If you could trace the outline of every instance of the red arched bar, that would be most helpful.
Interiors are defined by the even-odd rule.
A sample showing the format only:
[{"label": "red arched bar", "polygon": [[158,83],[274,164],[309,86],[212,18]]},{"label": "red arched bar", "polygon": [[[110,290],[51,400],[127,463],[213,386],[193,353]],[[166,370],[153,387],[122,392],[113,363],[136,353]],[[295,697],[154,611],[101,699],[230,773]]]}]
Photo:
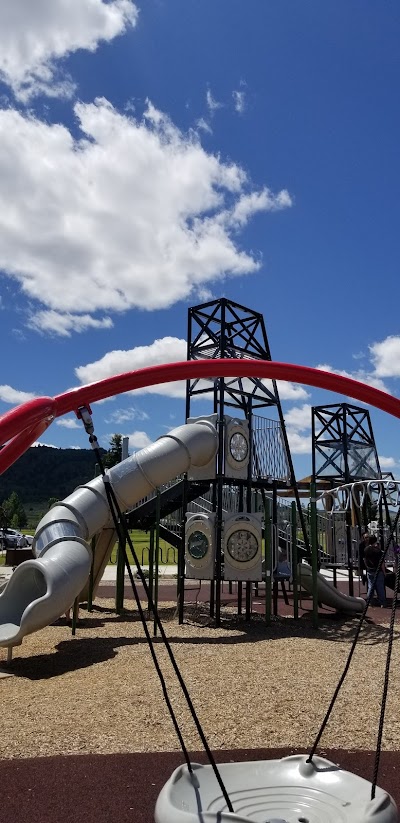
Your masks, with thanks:
[{"label": "red arched bar", "polygon": [[[8,412],[0,418],[0,442],[4,443],[35,423],[53,416],[57,417],[94,402],[123,392],[178,380],[224,377],[257,377],[261,379],[270,379],[283,380],[314,386],[348,396],[378,408],[400,419],[400,400],[378,389],[347,377],[309,367],[272,361],[225,359],[213,359],[163,364],[121,374],[57,395],[54,399],[48,398],[36,399]],[[15,460],[22,453],[15,442]],[[12,443],[9,443],[8,460],[12,456]],[[0,452],[0,472],[4,471],[1,457],[3,452]]]},{"label": "red arched bar", "polygon": [[43,397],[34,399],[12,409],[0,417],[0,443],[3,444],[25,429],[45,420],[50,424],[56,415],[56,404],[54,399],[50,397]]},{"label": "red arched bar", "polygon": [[47,419],[35,423],[34,425],[23,430],[18,434],[3,447],[0,453],[0,474],[3,473],[41,436],[51,423],[53,418]]}]

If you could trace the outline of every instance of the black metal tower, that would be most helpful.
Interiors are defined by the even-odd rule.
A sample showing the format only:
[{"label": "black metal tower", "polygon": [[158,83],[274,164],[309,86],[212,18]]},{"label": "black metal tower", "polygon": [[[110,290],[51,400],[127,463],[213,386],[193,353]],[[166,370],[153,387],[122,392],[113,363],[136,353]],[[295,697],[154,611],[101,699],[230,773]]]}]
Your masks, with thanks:
[{"label": "black metal tower", "polygon": [[[276,381],[237,377],[233,378],[219,378],[208,381],[195,379],[187,381],[186,406],[186,420],[192,416],[192,400],[195,396],[211,394],[219,435],[219,446],[216,478],[213,482],[213,508],[216,513],[216,559],[215,588],[212,580],[210,600],[213,605],[215,592],[215,614],[217,626],[220,620],[220,597],[222,574],[221,539],[223,487],[230,483],[238,486],[243,510],[251,512],[251,490],[255,487],[260,488],[262,494],[267,489],[272,490],[276,506],[277,487],[283,485],[293,488],[305,540],[308,545],[306,532]],[[227,299],[223,298],[190,308],[188,314],[187,360],[226,358],[271,360],[270,351],[263,316],[259,313]],[[235,409],[234,415],[248,420],[251,449],[247,481],[228,481],[223,475],[223,422],[226,408]],[[275,408],[279,420],[266,422],[266,418],[257,416],[255,412],[269,407]],[[181,586],[180,604],[183,610],[184,565],[183,559],[180,570]],[[246,582],[246,615],[250,604],[250,586]]]},{"label": "black metal tower", "polygon": [[312,408],[312,462],[314,479],[321,478],[332,480],[332,485],[337,485],[341,483],[349,483],[358,479],[376,479],[382,477],[369,412],[365,409],[344,403],[324,406],[317,406]]},{"label": "black metal tower", "polygon": [[[362,479],[380,479],[382,476],[369,413],[366,409],[346,403],[312,407],[312,478],[315,483],[319,479],[329,480],[332,487],[353,482]],[[358,509],[354,508],[346,514],[347,551],[349,574],[349,592],[353,595],[353,573],[351,527],[355,525],[361,526]]]}]

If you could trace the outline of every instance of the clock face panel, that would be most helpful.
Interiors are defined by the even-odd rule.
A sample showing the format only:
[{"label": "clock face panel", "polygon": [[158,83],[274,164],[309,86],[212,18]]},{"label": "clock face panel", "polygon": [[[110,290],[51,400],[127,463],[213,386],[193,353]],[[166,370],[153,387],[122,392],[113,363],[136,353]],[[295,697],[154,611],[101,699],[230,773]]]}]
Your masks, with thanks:
[{"label": "clock face panel", "polygon": [[191,533],[188,539],[187,545],[188,551],[192,558],[199,560],[205,557],[208,551],[209,545],[209,541],[205,533],[201,531],[197,530]]},{"label": "clock face panel", "polygon": [[231,437],[229,443],[229,448],[230,454],[233,459],[238,462],[242,462],[247,459],[248,451],[248,442],[246,438],[243,434],[239,432],[235,432]]},{"label": "clock face panel", "polygon": [[258,551],[258,542],[256,536],[250,531],[246,529],[240,529],[233,532],[227,540],[227,550],[232,559],[241,563],[245,563],[254,559]]}]

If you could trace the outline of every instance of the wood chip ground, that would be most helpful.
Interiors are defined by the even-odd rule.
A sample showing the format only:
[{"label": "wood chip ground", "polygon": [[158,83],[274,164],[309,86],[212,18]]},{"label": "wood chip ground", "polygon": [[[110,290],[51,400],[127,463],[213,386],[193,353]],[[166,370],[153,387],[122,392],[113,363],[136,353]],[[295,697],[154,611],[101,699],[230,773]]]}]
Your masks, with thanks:
[{"label": "wood chip ground", "polygon": [[[136,610],[131,606],[121,618],[113,614],[111,600],[98,600],[91,616],[83,610],[75,638],[64,620],[28,637],[14,650],[13,677],[0,679],[2,730],[0,737],[0,759],[83,753],[113,753],[175,750],[179,747]],[[183,626],[174,618],[175,604],[162,603],[161,612],[165,628],[211,749],[298,747],[308,750],[323,718],[345,664],[358,620],[323,620],[318,631],[312,628],[309,618],[296,621],[290,618],[274,619],[268,628],[260,617],[248,623],[226,610],[221,628],[211,627],[205,606],[188,611]],[[389,626],[367,623],[362,633],[346,680],[319,748],[321,755],[326,748],[375,750],[382,695]],[[385,750],[400,750],[400,718],[398,700],[400,681],[400,632],[395,632],[383,744]],[[169,694],[189,750],[197,750],[202,747],[161,642],[156,640],[153,645],[164,669]],[[6,650],[0,650],[0,665],[5,664]]]}]

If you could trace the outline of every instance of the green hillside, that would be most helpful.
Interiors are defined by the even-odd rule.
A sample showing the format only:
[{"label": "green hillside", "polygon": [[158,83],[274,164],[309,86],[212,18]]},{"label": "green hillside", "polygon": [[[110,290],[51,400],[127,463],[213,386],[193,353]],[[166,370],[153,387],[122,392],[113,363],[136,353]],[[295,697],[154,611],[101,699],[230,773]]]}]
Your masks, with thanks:
[{"label": "green hillside", "polygon": [[0,477],[0,502],[9,497],[12,492],[16,491],[25,508],[29,505],[46,503],[50,498],[62,499],[72,492],[77,486],[90,480],[95,476],[96,459],[93,450],[75,449],[55,449],[44,445],[31,448],[12,466]]}]

